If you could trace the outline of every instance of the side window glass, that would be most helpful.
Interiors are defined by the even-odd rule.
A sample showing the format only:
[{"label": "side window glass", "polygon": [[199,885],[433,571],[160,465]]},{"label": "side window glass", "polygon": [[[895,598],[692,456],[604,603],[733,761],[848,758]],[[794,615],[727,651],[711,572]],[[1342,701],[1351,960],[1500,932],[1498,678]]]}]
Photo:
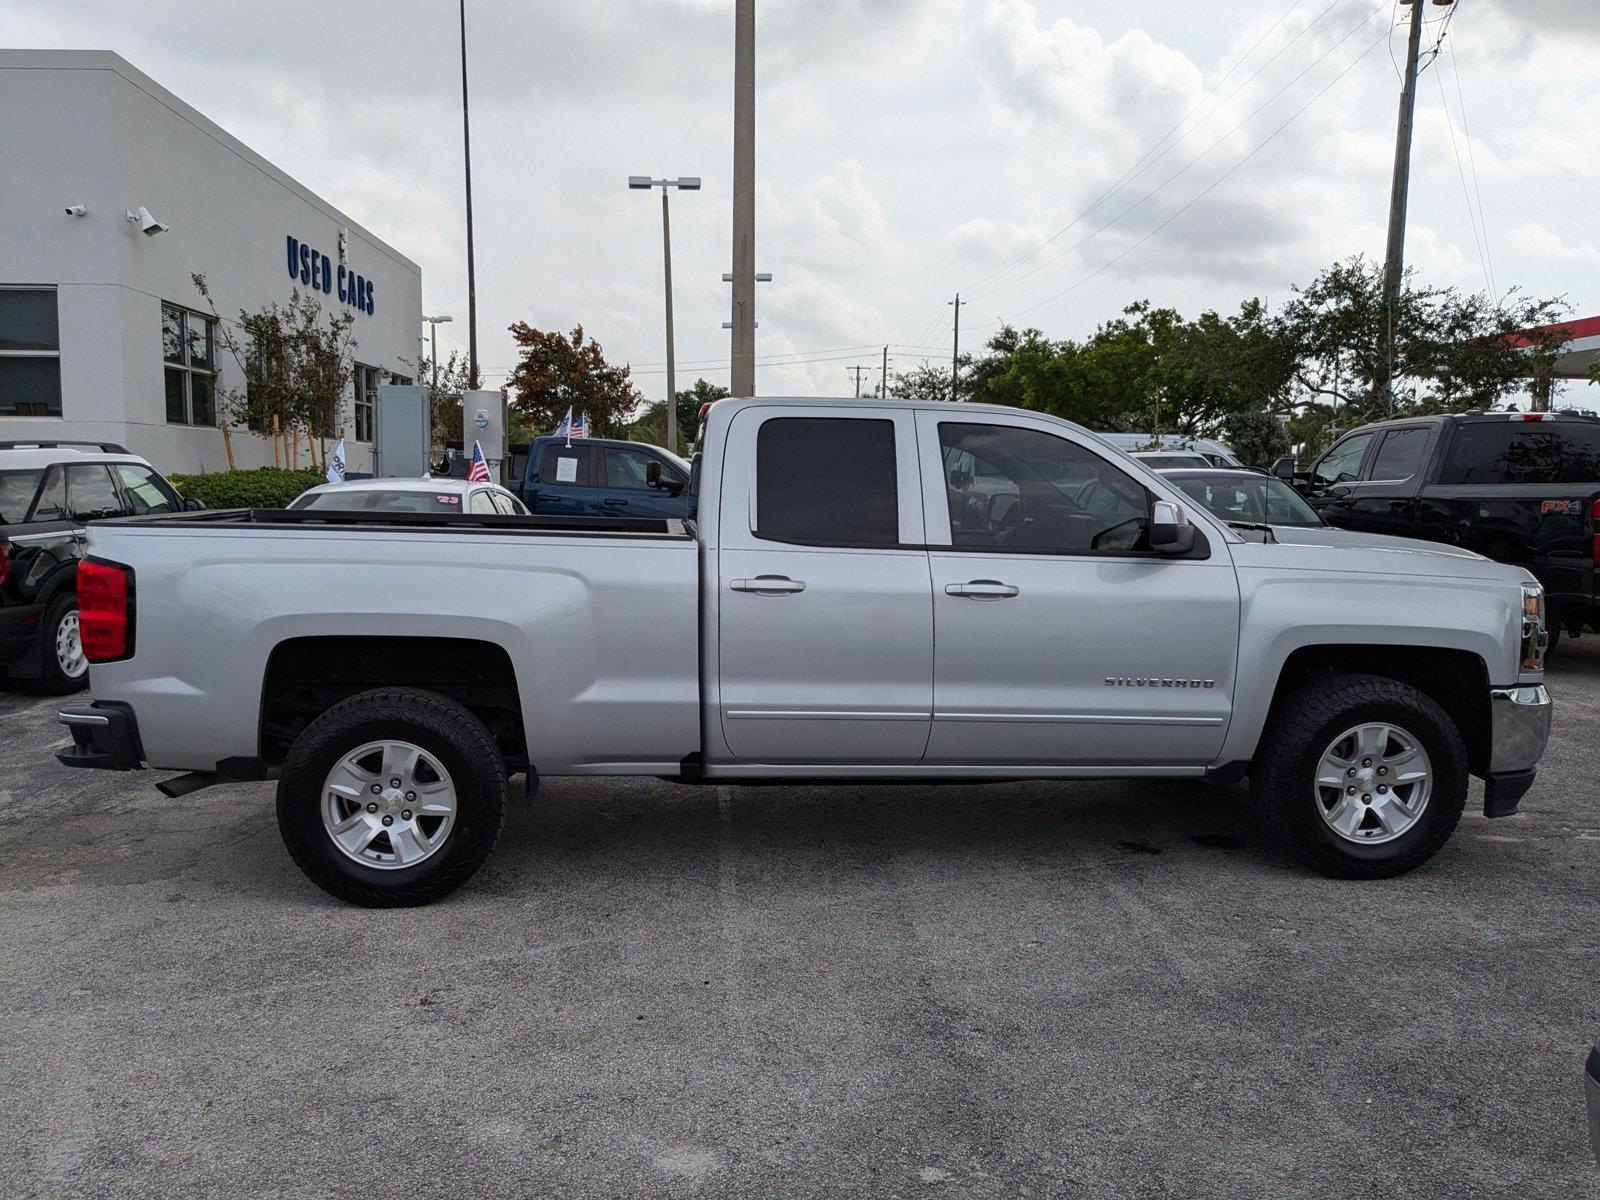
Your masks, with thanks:
[{"label": "side window glass", "polygon": [[897,545],[899,534],[894,422],[880,419],[832,418],[771,418],[762,423],[757,438],[757,537],[813,545]]},{"label": "side window glass", "polygon": [[[621,447],[606,447],[604,451],[606,484],[608,488],[630,490],[648,490],[647,473],[650,464],[655,460],[648,453]],[[663,465],[664,473],[668,469]]]},{"label": "side window glass", "polygon": [[570,448],[554,443],[547,445],[541,455],[539,474],[540,482],[546,485],[589,487],[594,485],[591,475],[591,449],[586,446]]},{"label": "side window glass", "polygon": [[1146,549],[1151,496],[1142,485],[1093,452],[1066,439],[1041,431],[1008,426],[942,422],[939,427],[953,546],[1066,553],[1121,552]]},{"label": "side window glass", "polygon": [[1386,434],[1375,458],[1370,477],[1372,481],[1405,481],[1420,471],[1424,450],[1428,441],[1428,430],[1424,428],[1395,429]]},{"label": "side window glass", "polygon": [[151,469],[133,464],[119,464],[116,469],[128,498],[134,515],[163,514],[178,511],[180,507],[176,498]]},{"label": "side window glass", "polygon": [[1360,434],[1348,438],[1333,448],[1313,469],[1313,479],[1325,486],[1337,483],[1354,481],[1358,476],[1362,460],[1373,438],[1373,434]]},{"label": "side window glass", "polygon": [[76,464],[67,467],[68,504],[72,518],[79,521],[123,515],[122,505],[108,470],[104,465]]},{"label": "side window glass", "polygon": [[496,510],[491,493],[483,489],[478,489],[471,494],[469,502],[469,511],[476,514],[494,514]]},{"label": "side window glass", "polygon": [[502,515],[518,515],[514,500],[508,495],[498,492],[493,492],[489,494],[496,511]]}]

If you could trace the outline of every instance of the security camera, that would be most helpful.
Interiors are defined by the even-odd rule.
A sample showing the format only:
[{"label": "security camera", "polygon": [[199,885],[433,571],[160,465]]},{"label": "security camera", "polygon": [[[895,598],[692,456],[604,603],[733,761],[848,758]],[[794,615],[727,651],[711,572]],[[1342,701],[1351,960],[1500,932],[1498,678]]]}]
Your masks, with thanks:
[{"label": "security camera", "polygon": [[170,230],[169,226],[161,222],[145,207],[141,206],[135,211],[128,211],[125,215],[128,222],[137,224],[141,232],[148,237],[153,237]]},{"label": "security camera", "polygon": [[70,216],[79,217],[86,216],[88,211],[87,206],[83,204],[74,204],[65,207],[65,213]]}]

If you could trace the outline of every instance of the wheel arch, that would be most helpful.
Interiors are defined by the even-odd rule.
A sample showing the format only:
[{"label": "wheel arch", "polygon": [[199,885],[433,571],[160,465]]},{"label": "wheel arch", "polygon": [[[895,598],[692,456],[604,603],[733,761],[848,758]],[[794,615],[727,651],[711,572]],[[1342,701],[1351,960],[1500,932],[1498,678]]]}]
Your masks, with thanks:
[{"label": "wheel arch", "polygon": [[1286,696],[1323,675],[1342,672],[1373,675],[1409,684],[1441,706],[1457,727],[1467,748],[1469,770],[1476,776],[1486,774],[1491,743],[1490,675],[1484,659],[1473,651],[1456,648],[1374,643],[1370,644],[1315,644],[1298,647],[1283,660],[1274,682],[1267,720]]},{"label": "wheel arch", "polygon": [[260,700],[258,746],[263,764],[281,764],[294,740],[314,719],[347,697],[378,688],[403,687],[427,690],[457,701],[487,725],[510,769],[519,770],[528,764],[523,700],[511,658],[502,645],[481,639],[398,635],[317,635],[290,638],[275,644],[267,660]]}]

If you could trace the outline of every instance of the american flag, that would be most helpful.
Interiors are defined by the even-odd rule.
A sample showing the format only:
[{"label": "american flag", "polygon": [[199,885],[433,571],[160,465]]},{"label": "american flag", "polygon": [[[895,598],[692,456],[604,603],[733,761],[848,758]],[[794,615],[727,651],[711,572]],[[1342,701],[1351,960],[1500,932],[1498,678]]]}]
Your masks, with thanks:
[{"label": "american flag", "polygon": [[479,442],[474,441],[471,462],[467,478],[469,482],[490,482],[491,476]]},{"label": "american flag", "polygon": [[553,437],[564,437],[569,447],[572,438],[577,437],[581,438],[586,436],[587,430],[586,414],[580,414],[575,418],[570,406],[566,414],[554,432]]}]

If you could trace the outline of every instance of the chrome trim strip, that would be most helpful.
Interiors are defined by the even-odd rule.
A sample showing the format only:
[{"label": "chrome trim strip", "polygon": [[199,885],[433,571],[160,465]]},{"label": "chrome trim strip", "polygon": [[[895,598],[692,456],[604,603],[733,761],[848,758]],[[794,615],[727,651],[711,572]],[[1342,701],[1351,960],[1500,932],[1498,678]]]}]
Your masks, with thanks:
[{"label": "chrome trim strip", "polygon": [[935,712],[933,719],[939,721],[1010,723],[1040,723],[1216,727],[1225,724],[1224,719],[1219,717],[1192,717],[1057,713],[991,713]]},{"label": "chrome trim strip", "polygon": [[833,720],[929,721],[929,713],[924,711],[889,710],[885,711],[866,711],[786,709],[778,710],[756,709],[725,709],[724,716],[731,719],[786,719]]}]

